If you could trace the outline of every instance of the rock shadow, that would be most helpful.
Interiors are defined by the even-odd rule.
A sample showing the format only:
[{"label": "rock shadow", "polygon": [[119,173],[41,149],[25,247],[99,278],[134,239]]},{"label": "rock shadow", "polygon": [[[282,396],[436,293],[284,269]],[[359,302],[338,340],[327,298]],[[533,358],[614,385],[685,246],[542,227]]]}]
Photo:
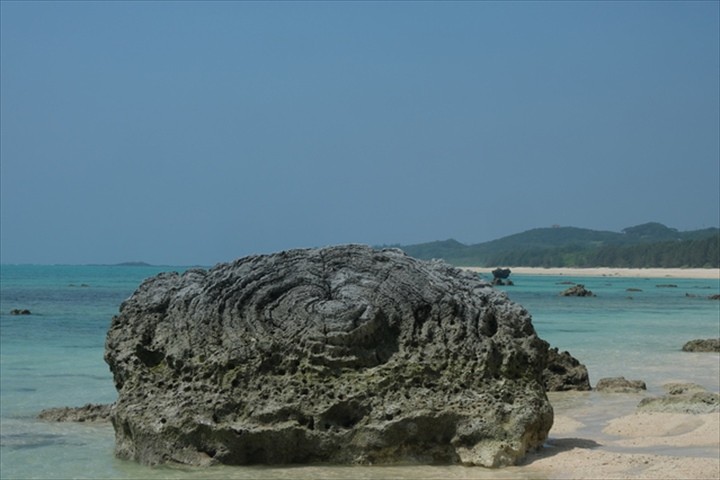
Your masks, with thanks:
[{"label": "rock shadow", "polygon": [[561,453],[575,449],[594,449],[602,446],[602,444],[590,439],[572,437],[570,438],[549,438],[542,448],[535,452],[528,454],[521,463],[517,465],[524,466],[530,465],[536,461],[546,458],[549,458]]}]

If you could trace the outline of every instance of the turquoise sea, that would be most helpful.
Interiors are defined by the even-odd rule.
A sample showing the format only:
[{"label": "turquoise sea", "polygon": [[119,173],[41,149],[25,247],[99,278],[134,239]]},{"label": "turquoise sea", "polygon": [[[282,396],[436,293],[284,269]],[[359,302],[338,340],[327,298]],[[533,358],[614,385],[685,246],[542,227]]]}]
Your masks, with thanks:
[{"label": "turquoise sea", "polygon": [[[132,293],[143,279],[165,270],[184,270],[178,267],[1,265],[0,270],[0,479],[48,478],[249,478],[537,478],[530,467],[512,467],[501,471],[454,466],[333,467],[323,466],[285,467],[220,467],[207,470],[145,467],[113,458],[113,427],[106,425],[46,423],[35,419],[42,408],[112,402],[116,396],[111,375],[103,359],[105,332],[120,303]],[[515,301],[529,309],[539,336],[563,350],[567,350],[588,366],[593,386],[602,377],[619,376],[646,381],[649,395],[663,394],[662,384],[673,381],[694,381],[713,391],[720,391],[720,357],[716,354],[685,353],[679,350],[688,339],[720,337],[720,302],[706,298],[720,291],[720,280],[638,278],[525,276],[512,275],[515,286],[502,288]],[[597,439],[603,424],[610,417],[631,413],[640,396],[613,398],[592,392],[556,400],[555,410],[581,417],[586,427],[577,434]],[[560,297],[568,281],[582,283],[598,296],[591,298]],[[691,452],[664,451],[659,454],[717,455],[716,451],[699,450]],[[29,309],[33,314],[25,316],[10,315],[11,309]]]}]

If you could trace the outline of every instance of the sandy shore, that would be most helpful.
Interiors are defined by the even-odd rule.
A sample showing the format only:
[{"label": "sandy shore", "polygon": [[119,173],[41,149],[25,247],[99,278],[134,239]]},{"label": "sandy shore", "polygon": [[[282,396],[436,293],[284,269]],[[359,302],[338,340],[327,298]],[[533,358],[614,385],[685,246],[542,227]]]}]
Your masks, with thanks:
[{"label": "sandy shore", "polygon": [[[641,269],[623,268],[610,268],[606,267],[592,268],[550,268],[528,267],[502,267],[505,268],[510,268],[513,274],[522,275],[542,275],[565,276],[577,276],[581,277],[596,276],[644,278],[675,278],[720,279],[720,269],[706,268],[690,268],[686,269],[678,268],[669,269],[657,268],[645,268]],[[493,268],[485,267],[461,267],[464,269],[487,274],[489,277]]]},{"label": "sandy shore", "polygon": [[[577,432],[583,425],[574,418],[558,415],[545,448],[527,457],[522,468],[530,469],[541,477],[558,479],[720,479],[720,413],[698,415],[667,413],[636,413],[611,420],[603,430],[603,439],[578,438]],[[667,454],[647,453],[661,450]]]}]

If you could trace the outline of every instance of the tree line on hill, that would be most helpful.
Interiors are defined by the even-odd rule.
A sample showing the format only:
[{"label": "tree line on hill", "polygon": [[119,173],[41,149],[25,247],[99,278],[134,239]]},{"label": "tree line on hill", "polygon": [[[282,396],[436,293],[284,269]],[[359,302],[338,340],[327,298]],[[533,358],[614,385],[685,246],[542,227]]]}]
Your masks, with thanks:
[{"label": "tree line on hill", "polygon": [[682,232],[658,223],[650,223],[624,229],[621,233],[568,227],[560,227],[535,229],[488,242],[472,245],[466,245],[453,239],[406,246],[394,245],[413,257],[425,259],[440,258],[454,265],[490,267],[499,265],[541,267],[607,267],[630,268],[720,268],[720,229],[716,228]]}]

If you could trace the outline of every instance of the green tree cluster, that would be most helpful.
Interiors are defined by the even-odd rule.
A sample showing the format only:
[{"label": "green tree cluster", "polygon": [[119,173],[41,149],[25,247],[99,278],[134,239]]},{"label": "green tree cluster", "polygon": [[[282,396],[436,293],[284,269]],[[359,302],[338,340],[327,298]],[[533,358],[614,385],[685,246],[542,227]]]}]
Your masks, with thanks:
[{"label": "green tree cluster", "polygon": [[624,229],[622,233],[599,231],[569,227],[531,230],[481,244],[467,245],[451,240],[398,247],[418,258],[440,258],[459,266],[477,266],[490,267],[499,265],[541,267],[614,267],[637,268],[720,268],[720,229],[714,228],[685,232],[681,232],[658,223],[649,223]]}]

